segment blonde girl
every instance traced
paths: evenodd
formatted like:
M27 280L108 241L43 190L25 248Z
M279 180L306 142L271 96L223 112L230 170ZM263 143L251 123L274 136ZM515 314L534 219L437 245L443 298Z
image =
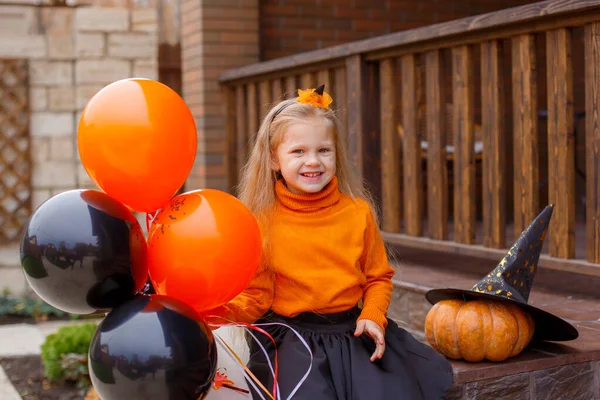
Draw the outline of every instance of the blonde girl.
M322 86L316 89L298 90L298 97L276 104L263 119L241 179L238 195L259 220L264 240L264 254L261 268L245 291L229 303L213 313L237 321L251 323L278 322L294 328L310 346L313 357L310 374L294 395L293 399L316 400L441 399L452 384L451 367L445 358L415 339L386 316L392 290L393 269L389 264L377 222L377 214L371 198L352 167L342 140L337 119L330 107L332 100ZM259 339L272 358L277 347L279 361L279 386L281 398L286 399L307 370L312 359L303 344L289 329L278 324L264 327L275 340L276 347L267 336L259 335ZM266 388L273 386L273 378L263 353L254 341L250 340L250 357L248 366Z

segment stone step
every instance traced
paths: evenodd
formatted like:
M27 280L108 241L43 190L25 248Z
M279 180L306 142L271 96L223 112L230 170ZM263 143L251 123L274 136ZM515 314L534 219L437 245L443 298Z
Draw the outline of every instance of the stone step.
M600 399L600 301L593 289L596 283L592 280L582 282L578 276L567 276L540 269L532 290L529 303L566 319L578 329L580 337L572 342L534 342L518 356L500 363L487 362L473 363L456 360L450 360L454 370L454 385L447 398L452 400L479 399ZM394 281L394 289L389 316L424 343L424 320L431 306L423 295L432 288L449 288L469 289L496 265L488 261L447 255L400 248L401 259L397 263L397 271Z

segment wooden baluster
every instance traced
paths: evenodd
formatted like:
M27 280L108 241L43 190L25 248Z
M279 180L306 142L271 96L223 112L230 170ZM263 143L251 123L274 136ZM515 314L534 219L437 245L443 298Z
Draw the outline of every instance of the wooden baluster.
M494 248L504 248L506 244L505 235L506 213L506 149L504 115L504 100L502 58L502 47L498 41L488 41L481 44L482 119L483 153L483 210L484 246Z
M330 92L331 92L332 88L332 86L331 73L329 69L326 69L318 71L317 76L316 86L318 86L324 84L325 86L325 91Z
M259 119L262 120L266 115L270 109L272 104L271 95L271 91L270 82L267 80L259 82Z
M467 44L452 49L453 75L453 117L452 115L454 142L454 239L457 243L470 244L475 243L475 214L476 210L475 195L474 123L474 92L472 60L472 50Z
M428 233L431 238L445 241L448 237L448 197L446 143L446 127L445 84L440 51L435 50L425 54L426 72L426 107L427 165L427 177Z
M247 85L247 95L246 99L247 103L247 109L248 115L247 119L248 139L248 143L249 149L253 147L258 129L259 117L259 113L257 105L257 83L252 82Z
M233 193L233 189L238 180L237 143L236 131L237 123L236 90L230 86L224 85L222 87L225 100L224 109L225 114L226 142L225 160L224 162L226 169L227 186L230 192Z
M346 84L346 73L345 68L337 68L335 71L334 87L333 94L333 102L331 106L337 112L337 116L340 123L340 129L341 131L340 136L346 146L348 145L347 115Z
M402 56L401 63L402 77L401 81L402 87L402 121L404 133L404 141L402 145L403 152L404 202L404 211L406 230L406 234L413 236L421 236L423 232L422 221L423 210L422 199L422 183L420 138L418 134L417 95L418 70L414 54Z
M346 82L347 94L346 98L347 118L348 140L348 154L359 175L363 178L363 159L364 153L363 138L365 134L366 126L364 117L365 113L365 93L366 89L365 76L366 70L364 67L364 63L360 56L356 55L346 59Z
M587 261L594 263L600 263L600 23L593 23L585 26L585 77L586 99L586 214L586 235Z
M279 78L277 78L272 80L271 85L272 93L271 98L274 103L278 103L283 100L283 95L282 80Z
M296 96L297 94L298 85L297 84L297 80L295 75L291 76L287 76L285 80L285 84L286 98L291 98Z
M516 239L528 225L532 222L539 212L539 157L538 148L539 144L537 114L536 58L533 35L525 34L512 39L513 118L514 168L514 238Z
M363 92L364 99L363 114L364 125L365 129L362 135L363 161L363 176L374 199L378 208L381 208L381 133L381 129L380 125L381 121L379 63L372 62L364 64L365 89Z
M546 37L547 50L548 122L549 196L550 203L555 205L549 229L550 255L561 258L573 258L575 254L575 164L573 90L573 76L571 54L571 32L566 28L547 32Z
M300 88L303 89L315 88L315 77L313 73L309 72L307 73L303 73L300 78L301 86Z
M382 183L383 230L387 232L399 233L401 224L400 179L400 157L401 151L399 138L397 134L397 110L395 68L395 59L386 59L381 61L380 66L380 93L381 115L381 125Z
M237 156L236 157L238 172L243 167L247 159L249 144L249 139L247 117L246 89L244 85L242 83L236 87L236 149Z

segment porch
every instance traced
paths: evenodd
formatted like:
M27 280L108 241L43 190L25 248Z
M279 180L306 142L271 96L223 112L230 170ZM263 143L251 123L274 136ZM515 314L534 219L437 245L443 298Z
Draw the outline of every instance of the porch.
M484 387L495 388L490 398L555 398L558 393L566 398L600 398L599 376L600 358L598 289L600 282L600 33L600 3L586 0L551 0L255 64L223 73L220 79L226 98L229 187L234 186L262 117L271 104L293 94L296 89L326 84L347 134L344 138L355 165L379 201L385 240L398 252L399 266L391 314L418 336L428 307L422 295L429 288L450 286L468 288L493 268L519 234L546 204L556 204L531 301L573 322L580 332L579 340L563 344L540 343L513 360L502 364L453 362L457 386L452 398L470 398L474 392L487 399ZM573 377L550 389L543 384L564 373Z

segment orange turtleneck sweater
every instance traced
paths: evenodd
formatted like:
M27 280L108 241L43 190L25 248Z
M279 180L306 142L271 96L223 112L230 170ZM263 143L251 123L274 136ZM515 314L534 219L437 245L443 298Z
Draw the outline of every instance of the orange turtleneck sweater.
M248 287L238 296L224 307L230 319L253 323L270 309L280 315L291 317L303 312L332 313L348 310L363 300L362 312L359 319L371 319L384 329L387 325L387 309L391 298L393 269L388 262L383 242L370 209L365 201L340 194L335 176L330 184L319 193L298 195L290 192L282 181L276 183L276 203L272 221L267 229L266 265L262 266Z

